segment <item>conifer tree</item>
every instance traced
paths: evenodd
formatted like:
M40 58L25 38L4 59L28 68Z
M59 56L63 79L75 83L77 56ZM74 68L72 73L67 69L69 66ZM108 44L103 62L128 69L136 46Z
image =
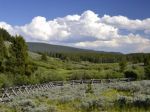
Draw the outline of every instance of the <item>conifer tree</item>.
M124 72L126 68L127 64L127 62L125 61L121 61L119 64L120 68L120 72Z
M12 72L20 74L25 74L26 64L27 66L28 55L27 51L28 49L26 44L25 41L22 36L16 36L14 39L13 43L11 44L10 51L11 56L10 57L8 61L9 65L7 66L9 67L8 70L12 70Z
M12 36L4 29L2 28L0 28L0 34L3 38L4 41L7 41L12 42L13 40Z
M150 64L148 65L144 68L145 72L145 77L146 79L150 79Z
M6 56L6 49L3 38L0 34L0 72L3 72L4 70L3 62Z
M45 61L49 60L47 58L47 54L46 53L42 53L41 60Z

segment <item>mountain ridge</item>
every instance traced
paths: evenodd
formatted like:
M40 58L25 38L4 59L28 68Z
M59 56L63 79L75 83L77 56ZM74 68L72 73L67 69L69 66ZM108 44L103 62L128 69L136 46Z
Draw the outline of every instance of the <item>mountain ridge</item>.
M87 49L79 48L72 47L68 46L60 45L56 45L47 43L37 42L27 42L28 47L30 51L35 52L49 52L64 53L70 53L68 52L73 53L86 52L90 53L88 52L97 53L102 53L106 54L104 53L108 54L106 53L110 54L108 53L115 54L122 54L124 53L117 52L113 52L99 51Z

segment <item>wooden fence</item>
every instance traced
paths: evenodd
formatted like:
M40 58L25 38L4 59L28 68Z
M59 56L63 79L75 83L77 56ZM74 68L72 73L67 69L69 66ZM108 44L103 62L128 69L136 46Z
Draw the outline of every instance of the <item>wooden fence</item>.
M63 81L54 81L47 83L40 84L30 85L26 85L13 87L5 88L0 89L0 102L7 102L13 100L13 99L15 96L24 95L30 94L37 93L40 91L46 91L52 88L53 87L60 86L64 86L64 84L76 85L79 84L89 84L104 83L118 82L122 81L127 82L135 80L131 78L121 78L119 79L99 79L83 80L79 80Z

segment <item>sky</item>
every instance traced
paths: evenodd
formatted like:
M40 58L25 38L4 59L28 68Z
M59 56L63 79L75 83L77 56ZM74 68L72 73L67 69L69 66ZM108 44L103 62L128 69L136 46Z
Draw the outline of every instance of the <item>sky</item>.
M101 51L106 51L127 53L144 52L150 52L150 0L0 0L0 27L5 29L12 35L20 34L24 37L26 41L38 42L42 42L61 45L71 46L79 48L90 49Z

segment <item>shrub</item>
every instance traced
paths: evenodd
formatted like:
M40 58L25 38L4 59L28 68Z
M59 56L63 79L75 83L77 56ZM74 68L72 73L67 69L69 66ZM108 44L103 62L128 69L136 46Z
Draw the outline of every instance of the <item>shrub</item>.
M127 98L123 96L121 97L119 97L115 102L117 105L118 106L121 108L122 108L127 105Z
M3 73L5 69L4 70L4 65L3 67L1 60L0 62L0 73Z
M90 76L92 76L88 71L84 71L82 70L80 71L76 71L71 74L70 79L72 80L76 80L87 79L91 79L92 77Z
M66 96L68 95L61 97L59 101L59 103L63 104L67 103L74 100L73 99L71 96Z
M28 99L25 99L18 102L19 107L20 106L26 107L30 107L34 108L36 106L34 102L32 100Z
M21 85L28 84L28 77L24 75L21 75L17 74L14 79L14 85Z
M118 78L122 78L123 76L121 72L119 72L111 70L107 70L104 78L109 79Z
M3 87L3 88L8 87L12 85L12 82L10 77L7 76L9 75L4 74L0 74L0 88ZM10 80L9 81L9 79L10 79Z
M92 90L92 85L90 84L88 84L86 89L86 93L94 93L93 88Z
M32 64L30 65L26 65L25 74L25 75L30 76L31 76L31 74L37 70L37 65Z
M145 66L145 78L150 79L150 66L149 64L146 68Z
M47 111L50 112L57 112L57 110L56 106L51 105L51 106L48 107Z
M83 109L88 110L90 109L90 106L88 102L82 102L80 106L82 110Z
M137 73L137 78L140 80L145 78L144 75L144 68L140 66L135 66L137 67L133 70Z
M105 108L106 107L105 103L107 102L105 101L106 99L104 101L103 97L102 99L95 99L89 98L91 99L85 99L85 101L82 101L80 105L80 108L89 112L91 112L92 110L102 107L100 108Z
M48 60L47 55L46 53L42 53L41 60L43 61L47 61Z
M40 106L35 108L30 111L32 112L48 112L48 107L44 105L40 105Z
M135 97L133 101L133 105L136 107L140 107L138 108L142 107L146 109L149 108L150 104L150 97L145 96L143 95L144 96L139 96Z
M137 77L137 73L133 71L127 71L123 74L125 74L125 78L134 78L136 81Z
M46 73L45 71L44 75L43 73L40 79L41 84L43 82L56 81L60 81L64 80L64 76L55 71L49 71Z
M119 63L121 73L122 72L124 72L124 70L125 70L127 65L126 61L123 61Z

